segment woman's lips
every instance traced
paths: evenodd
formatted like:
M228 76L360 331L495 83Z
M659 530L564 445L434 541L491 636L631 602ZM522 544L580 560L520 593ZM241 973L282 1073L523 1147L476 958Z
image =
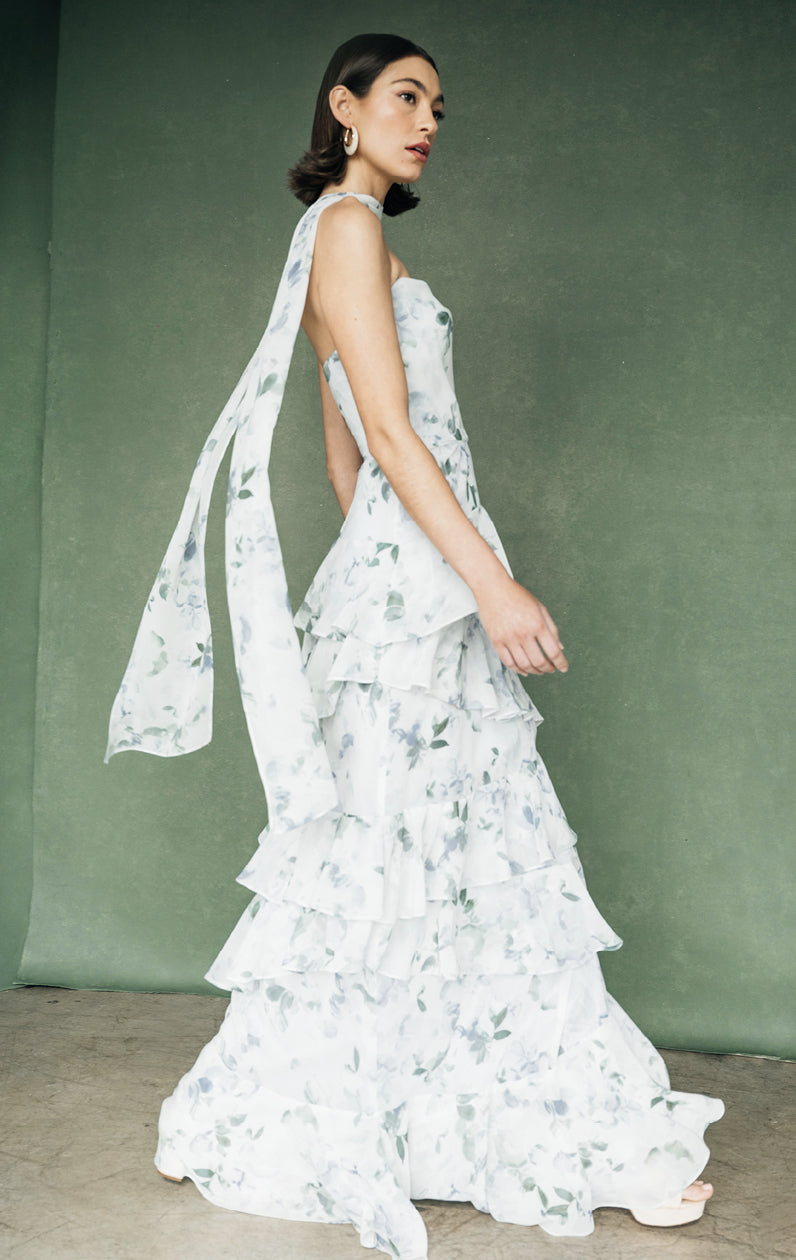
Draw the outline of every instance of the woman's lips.
M418 145L416 146L407 146L407 151L421 159L424 163L427 159L429 151L429 147L422 145Z

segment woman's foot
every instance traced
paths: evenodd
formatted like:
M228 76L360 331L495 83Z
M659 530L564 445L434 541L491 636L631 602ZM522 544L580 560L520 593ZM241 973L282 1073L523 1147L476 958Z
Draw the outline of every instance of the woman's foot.
M175 1152L169 1146L159 1150L156 1156L155 1165L157 1171L164 1179L179 1183L185 1179L186 1172Z
M681 1197L690 1201L707 1201L714 1193L712 1184L701 1180L696 1180L687 1187L681 1193Z
M179 1183L184 1180L184 1176L172 1175L161 1170L157 1169L159 1173L163 1178L172 1182Z
M641 1224L659 1227L682 1225L699 1219L703 1214L705 1202L713 1195L713 1185L697 1179L687 1187L674 1199L659 1207L651 1209L631 1210L633 1216Z

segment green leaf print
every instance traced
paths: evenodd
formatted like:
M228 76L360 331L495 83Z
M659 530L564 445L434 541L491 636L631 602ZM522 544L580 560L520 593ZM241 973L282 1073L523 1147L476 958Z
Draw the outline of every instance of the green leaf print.
M275 373L270 373L261 384L258 388L257 393L258 397L271 390L278 380L278 375Z
M433 735L435 739L443 732L449 723L449 717L446 717L440 722L433 723Z
M405 1160L405 1145L403 1139L400 1135L396 1135L396 1150L402 1162Z
M249 481L256 471L256 467L251 467L243 472L241 479L241 486L245 486L248 481Z
M692 1152L680 1141L676 1140L665 1145L664 1150L678 1158L689 1158Z
M335 1209L335 1202L321 1187L317 1187L316 1192L318 1199L322 1206L329 1215L333 1214Z
M206 1180L212 1179L216 1175L214 1170L208 1169L193 1169L194 1174L201 1179Z
M246 499L253 496L253 492L247 489L242 489L238 492L237 499Z
M404 616L404 602L403 595L397 591L391 591L388 596L386 605L385 620L392 621L400 619Z
M398 831L397 836L404 851L408 851L412 849L413 843L411 834L405 826L402 826Z
M508 1008L504 1007L497 1015L491 1015L490 1018L493 1025L496 1029L503 1021L507 1014Z
M512 1035L510 1030L504 1029L494 1032L493 1040L499 1040L504 1039Z
M159 655L153 663L151 670L149 672L149 676L155 676L168 666L168 656L164 649Z
M429 747L432 749L437 749L448 746L448 741L440 739L435 739L431 741Z
M204 659L206 649L204 643L197 643L196 646L201 655L191 661L191 669L201 665Z

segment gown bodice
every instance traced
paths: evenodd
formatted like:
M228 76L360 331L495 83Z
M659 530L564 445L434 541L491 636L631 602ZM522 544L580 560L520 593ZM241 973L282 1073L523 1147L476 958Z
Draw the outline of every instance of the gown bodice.
M458 449L466 438L454 391L452 359L452 321L450 311L436 299L425 281L415 277L401 276L393 283L391 292L399 343L406 372L410 403L410 422L429 448L451 451ZM369 456L365 434L342 363L336 351L324 363L324 373L340 410L364 458Z
M301 629L324 635L356 634L372 645L431 634L441 626L478 610L473 594L406 511L369 450L365 432L343 364L336 350L322 366L333 397L363 457L352 504L339 536L322 565L294 620ZM466 432L455 393L452 358L452 318L449 310L439 302L424 279L400 276L392 286L393 309L407 382L410 424L434 456L464 512L510 571L510 566L492 521L480 501Z

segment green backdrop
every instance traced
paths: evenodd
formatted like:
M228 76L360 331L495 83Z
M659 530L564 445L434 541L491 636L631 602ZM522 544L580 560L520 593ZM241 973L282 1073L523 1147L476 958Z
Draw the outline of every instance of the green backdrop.
M0 0L0 490L0 588L3 608L0 614L0 906L0 987L8 987L16 979L28 920L32 888L32 819L35 687L40 566L41 466L45 394L51 204L51 177L58 15L58 0Z
M530 686L545 716L539 744L576 831L591 890L626 947L603 960L610 989L659 1046L792 1055L793 923L786 904L793 778L785 773L791 711L784 681L793 616L787 561L793 430L787 257L792 237L785 178L792 92L786 55L795 9L776 0L671 3L505 0L441 5L366 3L236 0L63 0L59 38L53 174L53 254L44 453L32 911L18 981L88 987L203 991L202 976L249 896L234 883L266 818L223 626L222 511L211 524L210 584L217 631L216 737L208 750L172 762L131 754L102 765L108 712L199 448L263 330L300 205L285 191L284 172L306 144L317 85L333 46L360 30L401 29L437 56L449 114L421 185L422 206L386 228L391 246L454 312L457 386L484 496L519 577L552 608L573 666L568 675ZM296 355L274 450L274 496L293 597L299 598L340 524L324 468L313 359L304 345ZM21 769L11 883L24 905L30 839ZM31 576L38 562L31 492L19 533ZM29 661L26 656L19 730L28 733ZM41 418L30 397L26 451ZM11 960L19 946L19 913L9 932ZM13 726L2 749L18 747Z

